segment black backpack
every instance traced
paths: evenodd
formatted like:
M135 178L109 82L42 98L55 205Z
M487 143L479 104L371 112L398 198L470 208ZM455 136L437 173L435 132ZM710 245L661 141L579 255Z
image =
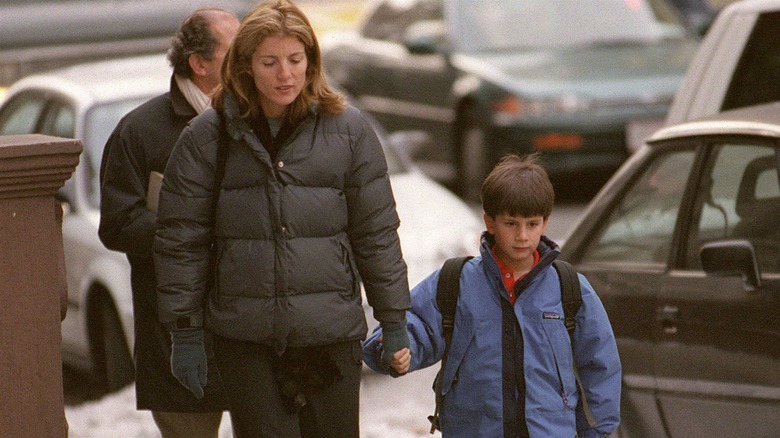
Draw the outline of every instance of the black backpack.
M454 328L454 319L460 290L459 285L461 271L464 264L473 257L464 256L451 258L445 261L440 273L437 285L437 301L442 317L442 325L445 341L445 348L441 362L441 367L433 383L433 389L435 393L435 409L433 415L427 417L431 423L430 433L433 434L435 430L440 430L439 417L439 407L442 399L441 388L441 381L447 358ZM582 303L580 282L576 271L572 265L562 260L556 260L552 262L560 277L561 299L564 312L564 324L572 340L573 349L573 335L575 328L575 317ZM586 419L591 427L596 425L586 401L576 364L574 362L574 371Z

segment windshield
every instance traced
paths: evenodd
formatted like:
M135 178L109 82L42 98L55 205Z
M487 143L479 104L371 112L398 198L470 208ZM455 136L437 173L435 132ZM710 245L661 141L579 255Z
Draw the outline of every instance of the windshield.
M85 120L85 129L83 142L84 150L82 158L86 167L86 187L88 203L95 208L99 208L99 172L103 149L111 133L124 115L150 98L151 96L129 99L100 104L90 109Z
M457 0L448 12L452 16L454 43L461 49L467 51L499 51L513 49L635 43L649 42L684 34L683 27L659 21L646 0L528 0L518 1L496 0Z

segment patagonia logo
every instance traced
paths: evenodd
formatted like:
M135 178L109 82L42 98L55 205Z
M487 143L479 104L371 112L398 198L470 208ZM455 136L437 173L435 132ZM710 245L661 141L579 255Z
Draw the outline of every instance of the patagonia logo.
M557 320L561 319L560 315L558 313L552 312L543 312L543 319L553 319Z

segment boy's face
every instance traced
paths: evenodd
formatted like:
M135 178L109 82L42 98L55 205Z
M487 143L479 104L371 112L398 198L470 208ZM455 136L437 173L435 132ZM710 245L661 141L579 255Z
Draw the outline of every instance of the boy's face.
M495 253L506 266L516 271L527 272L533 265L534 259L533 255L546 229L547 221L542 215L530 217L514 216L503 213L498 215L493 219L485 213L484 218L487 229L495 238Z

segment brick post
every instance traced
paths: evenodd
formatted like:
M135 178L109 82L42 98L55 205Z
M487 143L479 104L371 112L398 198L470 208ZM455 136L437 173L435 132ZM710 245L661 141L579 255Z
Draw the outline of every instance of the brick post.
M70 176L78 162L82 147L80 141L40 135L0 136L0 437L67 437L62 379L60 323L65 314L67 295L62 237L62 208L54 197L57 191Z

